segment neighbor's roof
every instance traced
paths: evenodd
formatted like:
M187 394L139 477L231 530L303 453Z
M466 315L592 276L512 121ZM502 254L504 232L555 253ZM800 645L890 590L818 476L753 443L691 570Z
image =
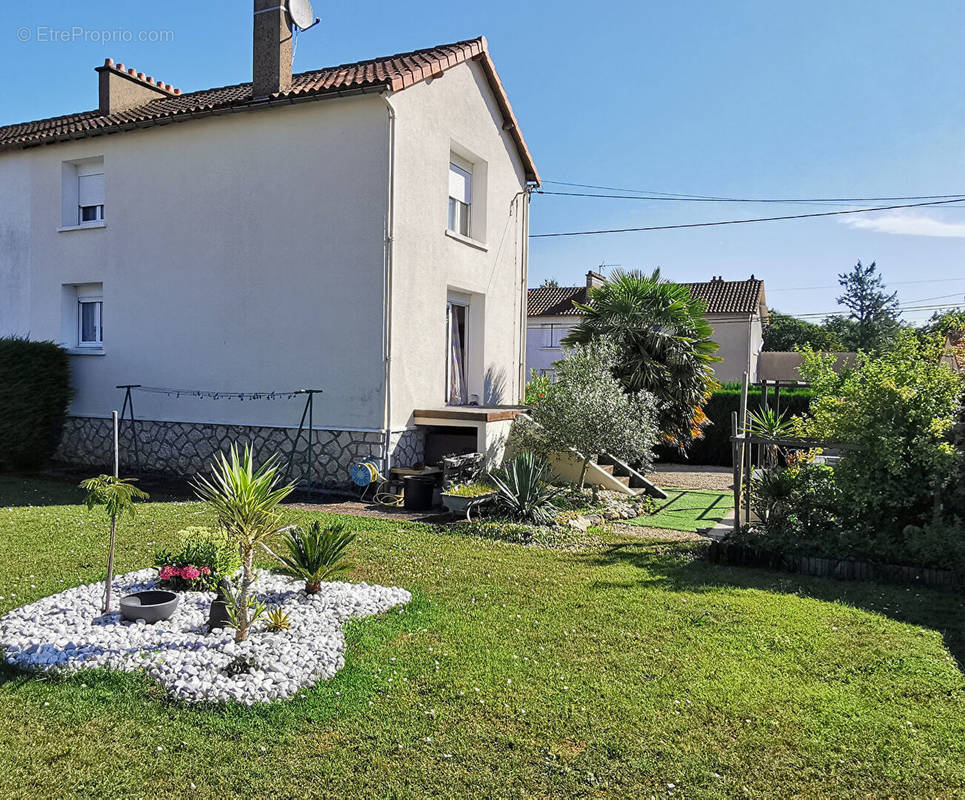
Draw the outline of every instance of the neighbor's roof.
M0 127L0 150L16 149L111 133L270 104L367 91L400 91L470 60L476 60L483 69L504 118L504 127L513 138L524 166L527 180L539 184L539 176L489 52L485 36L400 54L294 74L291 90L258 100L253 100L251 82L162 97L126 111L104 116L97 110ZM105 66L115 69L110 61Z
M706 314L752 314L760 312L762 304L766 306L764 291L764 281L752 277L746 281L727 281L716 277L708 282L684 283L691 291L692 295L704 301L707 306ZM541 287L528 289L528 317L578 316L580 312L572 303L588 304L587 290L585 286L568 287Z
M757 279L752 275L749 279L741 281L727 281L717 277L708 282L690 283L683 284L691 290L692 295L704 301L707 306L706 314L751 314L758 313L765 302L763 280Z

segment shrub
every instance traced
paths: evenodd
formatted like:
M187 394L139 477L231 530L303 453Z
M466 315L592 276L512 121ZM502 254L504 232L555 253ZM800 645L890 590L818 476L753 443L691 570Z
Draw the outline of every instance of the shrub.
M657 448L657 456L660 461L705 465L732 466L731 433L731 412L739 412L741 389L738 383L730 383L713 393L704 407L704 411L710 422L703 430L703 436L687 445L686 456L682 456L676 447L662 445ZM808 412L812 395L811 389L781 390L781 412L786 418ZM762 393L760 387L750 387L748 394L748 409L754 413L762 407ZM774 392L771 388L768 396L771 409L775 407Z
M548 376L539 375L534 368L531 372L530 379L527 383L525 389L525 404L529 406L535 406L544 399L551 385L551 380Z
M543 459L530 452L523 452L490 475L490 479L497 490L491 502L498 515L504 516L516 522L536 524L551 524L555 515L556 509L551 500L560 492L549 485L546 480L548 465Z
M910 330L900 333L891 349L876 358L860 353L857 367L840 376L835 373L828 358L805 349L802 373L809 379L815 395L810 414L799 423L801 435L848 443L857 448L845 452L835 478L846 501L841 510L844 524L884 545L899 543L905 525L922 525L931 520L940 506L940 493L955 465L955 449L946 441L962 386L960 378L940 362L940 350L929 343L922 344Z
M227 538L223 532L204 527L190 527L178 532L179 547L176 551L160 550L155 554L155 565L159 570L160 584L175 590L215 591L221 579L232 575L240 566L240 559L237 549Z
M0 338L0 468L29 469L40 467L54 454L62 435L65 418L73 394L71 385L69 356L65 350L52 342L44 341L35 342L19 337Z
M324 528L316 519L307 531L297 527L286 534L287 556L277 556L283 567L282 572L305 581L305 594L316 594L320 589L321 583L330 580L349 569L350 565L342 560L345 551L356 535L345 531L345 525L340 523Z

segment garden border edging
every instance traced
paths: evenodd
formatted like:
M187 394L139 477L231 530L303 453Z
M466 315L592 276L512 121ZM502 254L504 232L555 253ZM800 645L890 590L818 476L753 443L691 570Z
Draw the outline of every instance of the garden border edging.
M879 581L883 582L920 585L957 590L965 589L965 576L954 571L940 568L879 563L855 559L799 555L769 550L732 542L713 541L708 548L706 558L711 563L732 566L763 567L775 570L846 581Z

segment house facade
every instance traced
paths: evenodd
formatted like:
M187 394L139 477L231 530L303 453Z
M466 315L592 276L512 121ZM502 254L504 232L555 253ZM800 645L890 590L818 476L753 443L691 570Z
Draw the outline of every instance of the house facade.
M718 355L722 360L714 365L715 375L720 382L741 381L746 370L752 383L758 381L758 364L763 345L763 330L768 314L763 281L752 276L746 281L728 281L716 276L710 281L685 284L694 296L704 301L707 307L705 317L713 329L713 340L719 344ZM561 340L578 324L580 313L573 303L588 304L590 289L605 282L604 276L590 270L583 286L565 287L541 287L529 289L526 356L527 374L534 369L538 374L553 376L553 364L562 357Z
M295 391L312 388L313 476L316 483L343 484L354 461L372 459L384 469L423 461L426 429L440 418L490 443L500 413L478 407L512 405L522 397L529 192L540 181L483 38L291 75L291 21L277 4L256 0L252 83L187 93L108 60L99 71L99 107L94 111L0 128L0 201L9 211L0 221L0 334L55 340L70 350L76 394L58 456L71 462L109 464L111 409L119 409L130 384L136 423L122 426L126 455L137 443L140 466L183 474L197 471L231 440L251 441L262 452L305 455L306 396ZM464 417L448 419L456 405Z

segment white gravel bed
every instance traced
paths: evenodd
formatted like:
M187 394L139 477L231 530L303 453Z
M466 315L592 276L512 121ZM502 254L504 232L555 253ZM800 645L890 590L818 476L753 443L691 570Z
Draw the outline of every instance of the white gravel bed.
M147 569L115 577L112 614L101 614L103 582L73 588L14 610L0 618L0 643L6 662L21 668L53 672L105 667L131 672L144 671L162 684L172 696L187 702L240 702L248 705L291 697L319 680L332 678L344 665L345 641L341 625L347 620L382 613L411 600L410 592L400 588L339 582L325 583L316 595L306 595L302 581L258 570L252 594L270 606L279 605L289 614L291 629L269 633L264 618L255 623L246 642L235 644L233 628L217 629L208 635L206 625L213 592L179 592L180 601L171 619L152 624L121 621L117 604L123 595L155 588L156 570ZM259 667L246 674L229 675L225 668L239 655L252 657Z

